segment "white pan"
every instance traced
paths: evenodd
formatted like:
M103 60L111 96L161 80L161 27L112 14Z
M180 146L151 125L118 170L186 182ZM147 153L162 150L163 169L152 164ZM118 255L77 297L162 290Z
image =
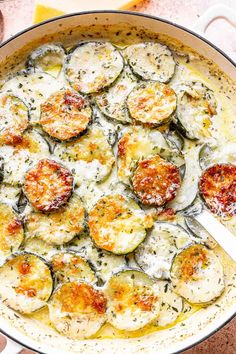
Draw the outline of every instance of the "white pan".
M218 306L212 305L197 312L182 323L178 323L175 327L156 332L140 338L126 339L106 339L100 340L96 339L90 340L73 341L61 336L53 330L32 320L17 315L11 310L0 303L0 324L1 332L18 343L8 340L8 344L3 353L17 354L24 346L41 353L54 354L84 353L82 354L95 353L103 354L107 353L132 354L156 353L161 354L178 353L200 342L218 330L236 315L236 278L233 285L227 289L221 298ZM107 24L116 25L122 23L127 23L131 26L143 27L152 32L166 34L181 41L217 64L227 75L236 81L236 64L224 53L198 34L180 26L159 18L136 13L109 11L101 11L97 12L87 12L68 15L50 20L27 29L13 37L0 46L0 58L4 61L6 57L11 56L17 51L30 42L40 40L43 36L56 33L79 25L86 26L94 24ZM216 17L227 17L230 22L236 21L236 14L228 11L223 7L216 7L203 17L198 26L200 30L204 31L208 24ZM236 265L234 270L236 274Z

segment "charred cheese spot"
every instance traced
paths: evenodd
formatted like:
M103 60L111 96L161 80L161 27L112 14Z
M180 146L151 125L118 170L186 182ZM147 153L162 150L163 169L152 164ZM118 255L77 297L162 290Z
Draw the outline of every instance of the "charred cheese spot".
M64 252L62 253L58 253L53 256L51 261L52 263L52 267L53 271L56 276L58 282L63 282L81 281L85 281L89 283L93 283L96 282L96 278L95 274L89 265L87 261L75 253Z
M33 212L27 216L25 224L26 228L26 238L32 238L36 237L44 241L49 244L56 245L61 245L72 240L75 236L80 234L84 228L85 219L85 215L83 204L78 196L74 195L65 206L63 206L57 211L53 213L47 214L39 212Z
M170 118L173 112L175 111L177 102L176 95L173 89L167 85L163 84L159 82L154 82L150 83L146 83L136 86L131 92L128 97L127 102L129 112L132 118L137 121L147 125L156 126L161 125L167 122Z
M24 237L24 233L21 221L17 217L10 206L6 204L0 203L0 262L1 262L12 253L18 249L22 242Z
M106 317L106 299L101 291L97 290L89 284L77 282L69 282L62 285L54 294L49 304L50 318L51 322L60 333L70 338L76 339L87 338L96 333L105 321Z
M29 123L28 109L26 105L17 97L12 94L3 94L0 98L0 145L9 144L14 144L20 142L22 139L23 132L25 131Z
M115 327L122 330L132 331L139 329L158 318L160 308L159 287L148 275L140 271L132 270L124 270L112 276L105 287L105 294L108 300L108 311L107 309L108 321Z
M152 218L144 213L134 201L130 200L126 200L123 196L117 194L115 195L109 195L100 199L89 213L89 219L88 223L91 237L92 237L98 247L117 254L125 254L131 252L142 242L146 235L146 229L152 227L153 223Z
M54 152L56 156L60 158L74 173L75 181L79 184L84 180L93 180L98 181L102 180L110 173L115 160L112 150L101 128L93 127L88 133L77 139L71 142L68 142L63 144L57 145Z
M123 58L117 49L110 43L97 41L95 42L85 42L78 45L78 46L68 57L65 69L67 78L73 88L77 91L85 93L90 93L97 92L113 83L123 69Z
M132 180L133 188L135 193L143 204L161 206L171 200L175 198L177 191L180 186L181 182L180 172L178 168L173 164L163 159L158 155L156 155L147 159L140 161L137 168L134 173Z
M67 89L66 90L62 90L55 93L46 101L41 105L41 112L40 123L45 131L54 138L64 141L72 138L77 136L84 131L85 131L91 119L92 112L87 100L77 93Z
M171 271L171 279L174 287L174 291L185 298L191 303L207 303L212 301L216 298L220 296L224 289L224 277L222 265L216 255L210 250L204 246L199 244L191 246L180 253L174 259Z
M159 131L155 130L146 129L137 126L132 128L125 132L119 141L118 146L118 177L123 183L129 184L132 171L135 167L137 163L137 161L151 155L158 153L160 149L167 148L168 146L163 136Z
M50 270L43 260L35 255L24 253L26 254L16 255L5 263L0 269L0 294L3 302L13 309L22 313L28 314L44 306L52 293L53 283Z
M199 188L201 194L206 204L214 214L230 216L236 215L236 165L228 164L217 164L208 168L202 175L200 179Z
M36 166L35 166L27 172L25 176L24 187L24 192L26 196L35 209L46 212L50 212L55 211L65 204L69 198L72 192L73 182L73 178L69 170L68 170L58 163L52 160L45 159L39 161Z

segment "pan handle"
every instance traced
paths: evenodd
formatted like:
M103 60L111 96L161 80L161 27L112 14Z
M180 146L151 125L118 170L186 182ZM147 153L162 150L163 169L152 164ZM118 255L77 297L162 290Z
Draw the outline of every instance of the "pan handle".
M222 18L226 20L234 26L236 26L236 11L222 4L217 4L213 6L212 6L208 9L206 11L202 16L200 16L193 27L193 30L198 33L204 35L205 32L208 27L215 19Z
M0 353L3 354L16 354L20 353L20 351L24 348L15 342L6 337L5 336L6 340L6 345L2 352Z

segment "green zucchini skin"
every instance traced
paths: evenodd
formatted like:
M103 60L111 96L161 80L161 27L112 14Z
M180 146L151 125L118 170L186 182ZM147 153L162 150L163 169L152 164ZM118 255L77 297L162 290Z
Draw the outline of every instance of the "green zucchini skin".
M22 186L24 182L24 176L28 169L39 160L50 156L50 152L49 147L44 137L35 130L28 129L24 134L21 140L17 144L13 145L6 145L0 146L0 154L3 161L3 182L12 186Z
M126 100L128 95L132 89L136 86L137 82L136 77L132 73L129 67L124 67L124 70L114 83L100 94L96 96L96 102L99 108L104 115L109 118L119 123L126 124L132 121L129 114L126 104Z
M75 281L84 281L93 284L97 282L97 279L93 270L92 270L88 261L75 252L71 250L66 250L61 252L56 253L52 256L51 261L52 270L58 283L61 283Z
M70 198L67 204L63 206L57 211L57 210L52 213L44 213L36 211L33 211L25 217L25 223L26 238L31 239L36 237L47 243L47 244L56 246L65 244L71 241L75 236L80 234L84 230L85 224L85 211L81 199L74 193Z
M156 320L159 314L160 309L159 288L155 281L149 277L146 273L136 269L126 269L114 274L105 285L104 292L107 298L107 314L108 322L112 324L115 327L122 330L131 331L139 329Z
M176 64L170 49L166 46L160 43L148 42L145 43L135 44L128 47L124 50L124 54L127 60L127 61L135 75L144 80L152 80L166 83L169 82L174 75L176 66Z
M167 123L171 120L176 109L177 99L176 93L170 86L160 82L154 81L148 81L136 85L132 90L127 97L126 103L128 108L129 113L134 122L145 125L151 127L157 127Z
M32 52L29 56L26 62L26 66L29 70L46 72L56 78L58 77L63 67L64 59L65 55L65 51L64 47L60 44L46 44L39 47Z
M35 254L27 252L23 252L19 253L16 253L9 257L0 269L0 274L1 284L0 293L3 300L8 306L17 311L24 314L29 314L45 306L52 294L54 286L54 278L49 264L41 257ZM34 270L33 265L38 265L39 269ZM33 278L31 280L31 273ZM38 294L42 291L41 295ZM40 273L37 275L37 271Z
M95 334L106 321L106 304L107 302L102 290L84 282L75 281L61 284L54 293L49 303L49 314L51 322L57 330L59 332L69 338L74 339L83 339L88 338Z
M124 67L124 59L120 53L110 42L91 41L89 42L82 42L72 49L67 56L65 63L65 75L70 84L75 90L85 94L100 92L103 89L110 86L120 75ZM106 51L110 53L113 57L114 61L113 63L116 67L113 72L109 73L109 64L111 59L106 58ZM84 51L85 58L78 63L78 61L83 54ZM78 71L75 70L76 65L80 67L78 77ZM103 54L104 58L100 58ZM81 67L83 64L83 70ZM88 64L86 68L86 63ZM102 76L102 80L100 80Z
M91 267L95 272L98 279L99 284L103 284L107 282L110 277L115 273L122 269L127 267L127 261L125 256L121 255L116 255L110 252L97 248L89 235L82 235L76 238L69 244L69 249L88 261Z
M185 142L185 147L183 153L185 157L185 172L181 186L178 191L176 196L174 200L168 203L168 207L172 208L176 211L185 211L189 207L190 207L196 198L198 194L198 182L201 172L199 161L199 152L201 148L201 144L199 145L187 140Z
M145 214L134 200L126 198L119 194L110 194L98 200L94 207L89 211L88 222L89 232L97 247L113 253L117 255L124 255L133 252L144 239L146 235L146 229L152 227L153 221L151 216Z
M218 298L224 290L225 286L224 274L222 265L217 257L212 250L201 244L195 244L186 248L176 255L171 266L171 279L174 291L192 304L197 304L208 305Z
M193 81L184 83L177 88L177 93L178 101L175 118L175 122L176 126L185 137L191 140L198 140L203 141L211 136L210 130L212 123L212 118L217 114L216 110L217 104L213 91L200 81Z
M155 222L152 230L148 234L144 242L136 249L135 254L135 259L138 264L141 268L144 271L152 277L158 279L169 279L171 266L174 256L182 249L188 245L192 243L191 237L187 231L180 225L166 222Z

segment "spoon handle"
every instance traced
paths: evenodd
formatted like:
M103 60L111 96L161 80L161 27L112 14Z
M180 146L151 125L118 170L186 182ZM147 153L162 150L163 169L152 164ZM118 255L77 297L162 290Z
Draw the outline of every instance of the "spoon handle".
M199 214L193 217L211 234L211 235L217 242L226 252L236 263L236 237L221 223L208 211L203 209L202 213Z

